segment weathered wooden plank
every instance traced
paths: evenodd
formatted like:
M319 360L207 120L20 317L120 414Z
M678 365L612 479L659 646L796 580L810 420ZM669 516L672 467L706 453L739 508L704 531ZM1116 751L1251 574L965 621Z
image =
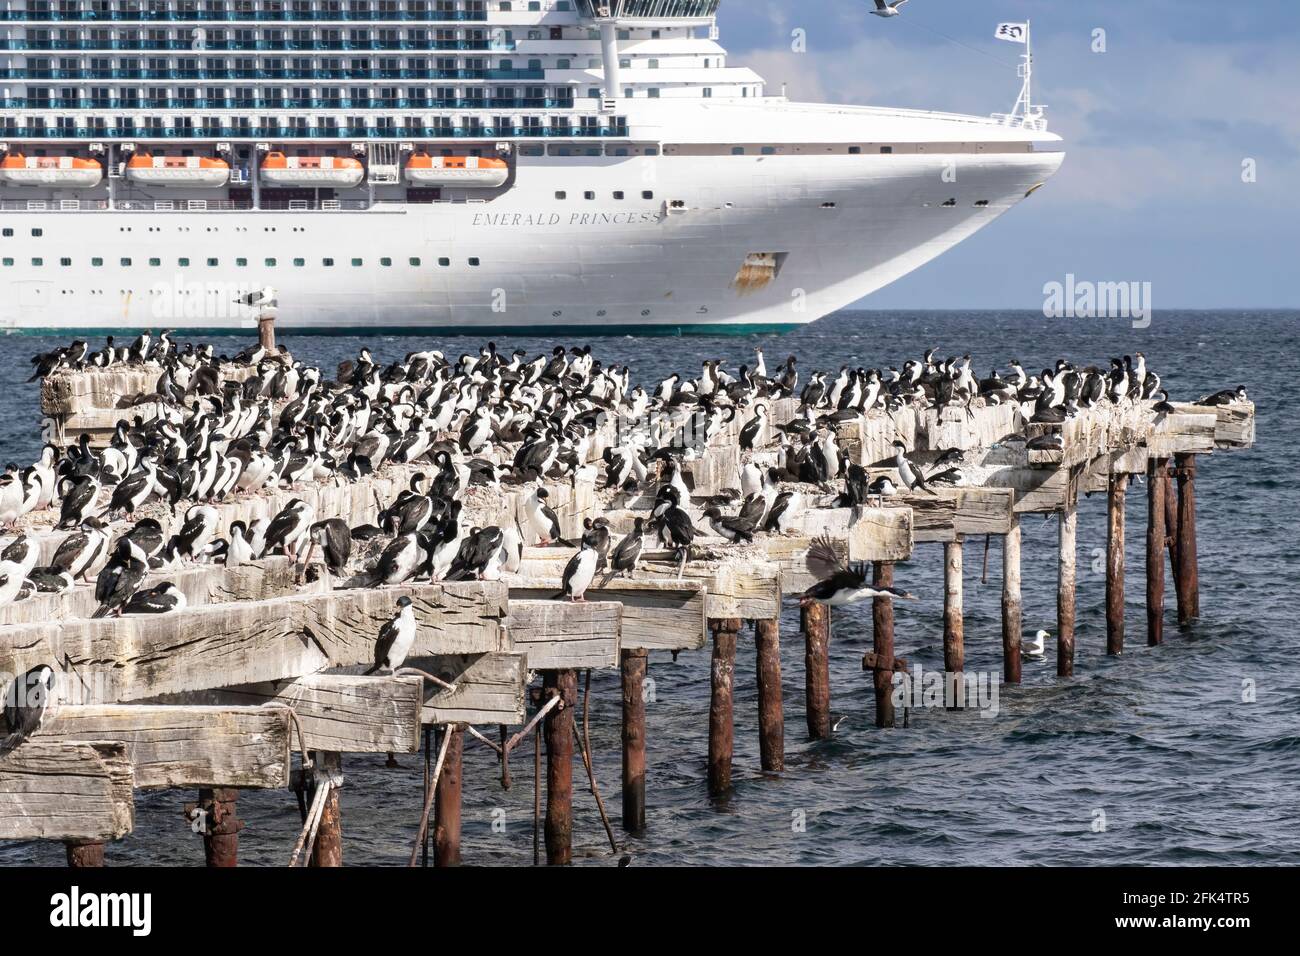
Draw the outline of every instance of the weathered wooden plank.
M942 409L930 408L921 413L922 439L917 443L920 447L933 451L956 449L962 451L987 448L1013 435L1017 435L1024 431L1025 419L1021 406L1015 403L974 407L948 406Z
M330 585L327 578L298 584L296 571L285 557L270 557L262 561L229 569L215 565L202 565L148 574L142 587L150 587L165 581L172 583L185 594L188 607L258 600L286 595L325 592ZM0 626L91 617L98 606L93 582L78 585L60 594L37 594L26 600L0 607Z
M919 411L910 406L889 414L875 410L867 417L841 424L837 428L837 437L840 445L849 460L865 467L878 467L887 465L892 462L897 452L892 443L896 440L904 441L909 450L917 448L919 440L924 434Z
M475 724L522 724L525 718L525 699L529 668L527 655L520 653L445 656L428 660L417 660L413 664L453 684L456 689L450 690L432 685L428 686L420 720L426 724L466 723Z
M133 829L133 768L124 742L55 742L27 741L0 759L0 839L34 839L103 841L119 839Z
M134 786L141 789L181 787L279 788L289 786L289 714L282 710L242 707L113 705L62 706L32 740L82 742L111 740L124 742L134 769Z
M165 696L158 701L169 704L184 703L251 707L271 703L282 704L296 713L308 749L339 753L414 753L420 748L419 731L424 679L418 676L366 676L331 673L322 673L281 681L273 681ZM295 728L291 743L294 751L303 746Z
M534 670L612 668L617 666L620 645L622 605L614 602L512 601L507 625L513 650L527 654L528 666Z
M702 648L708 640L707 616L707 587L700 581L677 582L611 579L605 587L592 586L586 593L587 601L620 603L624 606L621 621L621 645L623 649L687 650ZM526 574L507 576L512 602L520 600L546 600L561 592L563 561L540 562L530 559L522 566ZM604 580L598 577L596 585L604 584Z
M823 534L846 537L848 546L848 558L853 561L905 561L911 554L913 546L913 521L910 507L892 505L857 509L845 508L808 508L799 513L792 525L798 536L811 539ZM758 541L774 540L772 535Z
M86 704L136 700L164 694L304 676L331 667L372 663L375 637L400 596L411 596L419 626L413 654L474 653L508 650L503 626L508 590L498 582L466 582L346 591L199 607L170 615L23 625L0 629L0 672L19 673L44 662L72 675L87 689Z

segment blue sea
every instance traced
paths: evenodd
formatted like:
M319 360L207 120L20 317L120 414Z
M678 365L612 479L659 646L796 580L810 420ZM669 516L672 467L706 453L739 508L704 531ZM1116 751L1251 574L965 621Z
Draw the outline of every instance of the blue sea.
M1283 409L1293 397L1300 312L1158 312L1145 330L1117 320L1058 320L1027 312L844 312L785 336L593 339L599 358L631 366L635 379L650 385L673 370L696 375L703 360L722 357L733 370L763 346L770 367L794 353L802 370L898 365L932 347L942 355L972 354L980 375L1017 357L1032 371L1064 357L1086 365L1142 350L1178 401L1244 383L1258 406L1258 445L1252 450L1201 457L1198 488L1202 620L1180 631L1169 612L1164 646L1145 647L1144 568L1145 486L1135 484L1128 498L1128 647L1119 659L1105 656L1104 575L1105 496L1080 501L1076 677L1057 679L1051 641L1046 664L1026 664L1023 686L1000 688L997 717L927 708L910 711L906 729L876 730L871 686L860 660L871 644L870 608L836 610L831 644L834 740L807 741L803 700L804 664L797 606L788 605L781 621L787 760L781 775L759 772L753 633L741 632L737 664L734 790L725 800L711 802L706 789L709 652L651 655L654 701L648 704L648 830L634 839L619 831L619 678L613 670L592 675L591 724L596 775L622 846L611 856L580 762L575 762L575 858L581 865L611 865L626 853L635 865L1167 865L1300 863L1295 813L1300 751L1300 652L1292 590L1300 576L1299 421ZM345 863L404 866L419 818L424 759L412 753L390 771L382 755L346 757L342 810ZM493 752L466 740L462 853L466 864L529 864L532 859L532 744L514 751L512 790L502 790ZM138 793L135 833L106 851L109 865L202 865L204 851L180 812L193 792ZM922 597L897 609L897 651L927 669L942 670L942 548L924 544L896 570L897 583ZM39 449L38 394L26 359L55 342L17 335L0 339L0 459L29 463ZM1000 674L1000 547L995 538L982 585L983 540L965 545L966 670ZM241 864L286 864L300 825L293 793L244 791L239 799ZM1025 631L1055 630L1056 521L1024 521ZM384 358L434 346L450 354L477 350L479 338L312 338L281 335L296 357L328 369L366 344ZM62 846L29 844L0 846L0 864L63 863ZM550 350L554 339L499 339L501 349Z

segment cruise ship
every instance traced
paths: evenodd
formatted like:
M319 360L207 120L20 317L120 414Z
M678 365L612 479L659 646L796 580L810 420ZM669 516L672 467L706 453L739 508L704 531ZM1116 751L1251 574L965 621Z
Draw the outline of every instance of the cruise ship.
M936 257L1034 193L1059 168L1065 153L1028 96L1011 114L990 116L791 102L749 68L732 64L717 35L718 0L0 0L0 331L137 329L223 330L253 327L260 309L238 301L261 289L278 303L277 326L320 333L586 330L596 332L778 331L809 322L857 301Z

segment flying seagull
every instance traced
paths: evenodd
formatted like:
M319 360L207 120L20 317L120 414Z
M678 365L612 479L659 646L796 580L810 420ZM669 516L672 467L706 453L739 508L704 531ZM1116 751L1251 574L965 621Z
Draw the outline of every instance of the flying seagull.
M869 12L873 15L884 17L892 17L900 15L901 10L897 9L909 0L892 0L892 2L887 2L887 0L875 0L876 9Z

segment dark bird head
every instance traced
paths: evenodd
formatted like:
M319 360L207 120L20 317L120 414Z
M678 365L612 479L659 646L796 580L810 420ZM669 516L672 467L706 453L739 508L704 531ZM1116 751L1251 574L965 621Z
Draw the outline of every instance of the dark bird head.
M398 599L397 603L398 609L404 609L412 605L412 599L408 596L403 596Z

